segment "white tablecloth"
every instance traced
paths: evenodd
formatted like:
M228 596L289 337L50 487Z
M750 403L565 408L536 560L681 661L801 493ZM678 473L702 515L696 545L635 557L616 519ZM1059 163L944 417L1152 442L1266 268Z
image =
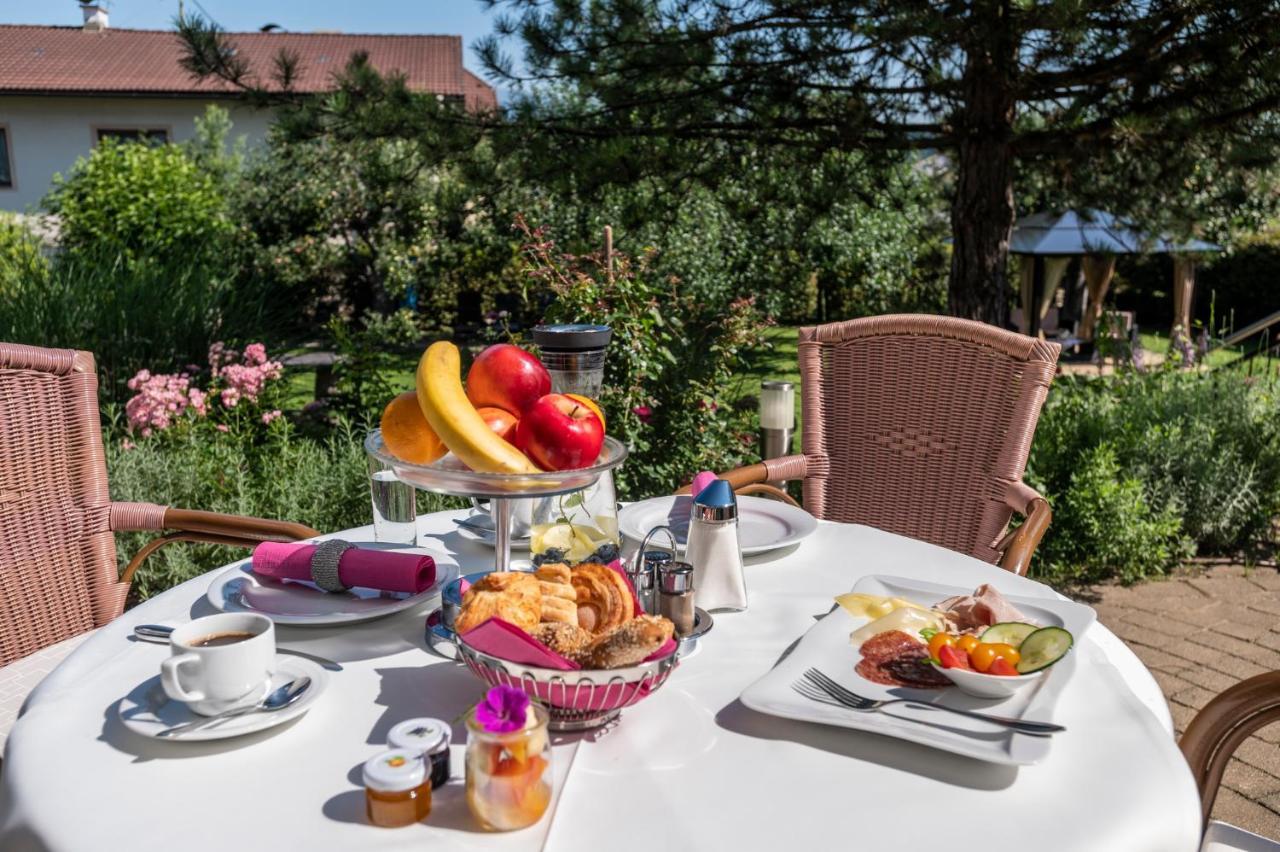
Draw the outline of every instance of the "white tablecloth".
M186 619L212 611L203 598L210 576L193 579L124 614L83 645L37 689L10 736L0 779L0 850L101 850L414 849L625 850L681 849L1038 850L1190 852L1198 847L1199 809L1195 785L1172 738L1170 716L1156 684L1134 655L1099 624L1076 649L1083 659L1054 719L1070 727L1039 766L1016 768L989 765L871 734L778 719L749 711L736 698L863 574L885 573L971 585L993 580L1011 594L1048 597L1051 589L955 553L865 527L827 523L797 548L748 560L749 612L721 615L698 653L684 661L661 692L625 712L619 725L594 735L561 738L556 747L557 799L552 812L533 828L505 835L483 834L472 824L461 794L463 733L455 728L454 783L439 791L428 822L395 831L365 826L358 769L397 721L424 714L452 720L479 697L481 686L465 669L425 651L422 611L340 629L281 628L279 643L341 662L320 702L304 717L275 729L235 740L201 744L157 743L130 733L115 717L117 700L156 672L166 648L128 640L133 624ZM491 566L493 552L456 534L447 512L420 518L420 531L471 571ZM341 534L354 541L371 538L366 528Z

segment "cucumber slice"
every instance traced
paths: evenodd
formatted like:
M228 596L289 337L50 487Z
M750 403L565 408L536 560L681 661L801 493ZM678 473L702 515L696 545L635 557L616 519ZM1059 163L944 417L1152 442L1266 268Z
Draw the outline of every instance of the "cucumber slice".
M1002 622L989 627L980 637L980 641L986 643L1006 643L1017 649L1027 637L1039 629L1036 625L1017 622Z
M1055 663L1069 651L1073 643L1072 633L1060 627L1045 627L1032 632L1021 644L1019 650L1021 658L1016 668L1020 674L1026 674L1041 670Z

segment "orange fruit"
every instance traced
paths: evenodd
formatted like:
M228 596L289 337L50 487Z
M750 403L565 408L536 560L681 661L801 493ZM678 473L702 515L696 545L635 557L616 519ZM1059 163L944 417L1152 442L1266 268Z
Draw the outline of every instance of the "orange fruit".
M383 440L388 450L397 457L405 461L418 464L428 464L444 456L447 452L447 448L431 428L421 410L415 392L410 391L394 397L384 409L380 423Z
M597 416L601 423L603 431L607 432L607 424L602 410L595 401L582 395L572 394L564 394L569 398L581 404Z

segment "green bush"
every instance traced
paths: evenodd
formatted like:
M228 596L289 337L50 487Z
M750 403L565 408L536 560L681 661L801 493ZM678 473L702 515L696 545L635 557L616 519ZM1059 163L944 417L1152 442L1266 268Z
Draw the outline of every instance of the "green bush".
M1276 383L1253 380L1229 369L1206 373L1167 370L1145 375L1130 372L1110 377L1060 376L1051 388L1028 464L1027 480L1048 497L1056 515L1033 570L1054 579L1094 579L1106 575L1129 581L1171 568L1190 553L1234 555L1274 549L1272 521L1280 511L1280 426L1276 419ZM1110 487L1103 487L1104 472L1112 469ZM1172 536L1166 524L1172 517L1178 521Z
M556 297L545 313L546 321L604 323L614 329L606 364L602 402L610 434L630 447L630 459L616 474L620 499L636 499L671 492L701 469L724 470L744 462L753 451L752 411L737 410L729 401L737 398L734 373L745 350L760 344L765 322L749 298L714 305L688 296L671 283L653 275L647 255L635 261L623 254L615 255L613 276L608 275L602 255L578 256L560 253L542 231L531 230L518 219L528 241L524 250L530 293L549 291Z
M216 176L180 145L155 145L103 139L87 158L80 158L66 177L59 175L45 203L49 210L59 216L63 248L73 251L88 250L92 255L117 254L131 261L142 258L182 258L195 265L218 251L231 230L226 208L225 189Z
M42 251L42 241L18 217L0 212L0 300L12 298L18 294L23 282L28 279L42 280L47 273L48 263Z

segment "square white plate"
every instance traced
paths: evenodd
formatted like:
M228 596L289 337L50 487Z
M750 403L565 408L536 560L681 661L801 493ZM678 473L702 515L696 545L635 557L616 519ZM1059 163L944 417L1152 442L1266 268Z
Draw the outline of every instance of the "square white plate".
M855 618L838 606L808 630L795 647L769 672L740 694L744 705L760 713L883 734L989 762L1013 765L1035 764L1047 755L1052 738L1030 736L957 715L897 705L873 712L862 712L826 705L803 697L791 687L809 667L819 669L852 692L873 699L905 698L1010 717L1053 722L1053 709L1061 692L1067 686L1080 656L1078 647L1047 671L1038 683L1011 698L1000 700L980 699L965 695L955 686L932 690L884 686L866 680L854 671L862 655L850 645L849 634L868 622L868 618ZM1092 608L1068 601L1005 595L1028 618L1043 626L1061 626L1072 633L1077 647L1097 617ZM954 595L970 594L974 589L890 576L873 575L860 579L853 588L854 592L904 598L927 607Z

